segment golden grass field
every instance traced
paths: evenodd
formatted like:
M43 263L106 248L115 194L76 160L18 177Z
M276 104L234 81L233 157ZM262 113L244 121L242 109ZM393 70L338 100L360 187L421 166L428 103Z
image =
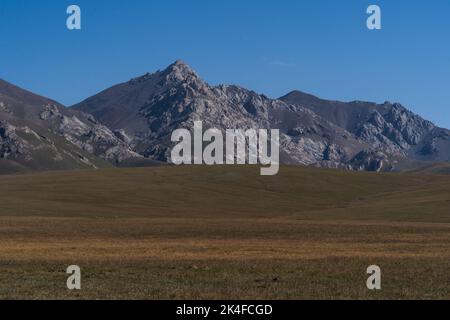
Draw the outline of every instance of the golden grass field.
M0 299L326 299L450 299L450 177L445 175L357 173L298 167L282 167L278 176L260 177L258 167L221 166L217 167L190 166L178 167L166 167L60 172L0 176ZM72 264L80 265L82 272L82 290L70 292L66 287L66 267ZM382 291L369 291L366 287L366 268L374 263L382 268Z

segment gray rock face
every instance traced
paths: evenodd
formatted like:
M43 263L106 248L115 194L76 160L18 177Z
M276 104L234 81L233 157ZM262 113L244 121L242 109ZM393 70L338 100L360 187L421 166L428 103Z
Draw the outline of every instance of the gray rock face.
M0 123L0 158L14 163L23 168L37 170L68 169L81 168L96 168L101 165L95 158L83 153L82 151L72 146L67 142L64 143L51 133L36 127L34 129L12 120L16 124L2 120Z
M122 140L107 127L99 123L91 116L80 113L76 114L65 114L65 109L59 110L53 105L46 105L41 113L40 118L55 124L53 130L78 147L88 152L101 158L115 163L119 163L130 158L140 158L143 157L133 151L126 141Z
M449 131L438 127L410 111L398 103L385 102L384 104L356 101L348 103L324 100L298 91L294 91L280 99L286 102L306 107L349 132L370 145L373 150L381 152L388 158L405 159L412 161L416 160L425 161L450 161L450 148Z
M11 125L5 121L0 121L0 158L6 158L22 156L29 159L30 153L30 145L26 140L21 138L18 134L19 129ZM24 132L32 132L29 128L26 127L21 129Z
M9 113L11 113L11 111L8 107L4 102L0 102L0 112Z
M436 162L449 161L450 157L450 130L435 127L429 132L413 147L409 150L408 157L414 158L423 161L432 161Z
M350 162L349 166L352 170L363 171L373 171L377 172L384 171L389 171L393 168L391 164L388 159L387 155L380 151L362 151L356 155Z

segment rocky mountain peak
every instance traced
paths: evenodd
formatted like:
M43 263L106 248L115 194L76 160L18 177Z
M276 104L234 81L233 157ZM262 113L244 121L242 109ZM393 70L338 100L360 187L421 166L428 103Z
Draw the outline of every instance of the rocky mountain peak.
M282 163L321 166L319 167L377 171L392 170L401 160L442 161L450 159L450 131L438 128L399 104L387 102L383 104L360 101L344 102L322 99L307 93L295 91L279 99L273 99L242 87L231 85L210 86L185 62L178 60L165 69L141 76L107 89L69 109L54 101L38 96L7 83L0 82L0 120L5 120L0 125L0 157L27 167L54 168L87 166L91 167L104 166L108 162L122 166L152 163L156 161L170 161L171 135L176 128L192 128L195 121L202 121L204 129L214 127L224 132L228 129L280 129L280 159Z
M173 83L198 81L201 79L198 75L191 67L181 60L178 60L172 64L168 67L163 72L165 79Z
M147 158L160 161L170 161L171 133L178 128L192 128L194 121L201 120L204 128L213 127L223 130L234 128L280 129L281 162L291 164L316 165L321 167L379 171L390 169L397 159L416 158L416 150L420 150L422 158L427 157L446 159L447 155L442 152L450 141L447 137L437 138L438 132L433 133L433 125L398 104L389 103L379 104L361 101L343 102L323 99L297 90L276 100L238 86L230 85L211 86L200 78L192 68L180 59L165 69L142 77L132 86L126 83L114 86L78 104L74 108L95 116L98 121L112 130L123 141L129 144L133 151Z

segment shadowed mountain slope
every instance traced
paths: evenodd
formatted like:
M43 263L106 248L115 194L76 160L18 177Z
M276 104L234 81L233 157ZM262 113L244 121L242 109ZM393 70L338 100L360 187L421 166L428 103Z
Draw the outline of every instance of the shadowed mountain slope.
M3 167L13 167L20 171L28 169L38 170L109 167L109 162L114 163L131 158L141 157L130 149L128 145L105 126L101 124L90 115L75 110L69 109L54 101L34 94L4 81L0 79L0 161Z
M302 106L309 109L324 118L350 132L359 138L376 148L410 161L450 161L450 131L439 127L415 114L399 104L387 102L380 104L359 101L347 102L324 100L309 94L298 91L294 91L279 99L287 103Z

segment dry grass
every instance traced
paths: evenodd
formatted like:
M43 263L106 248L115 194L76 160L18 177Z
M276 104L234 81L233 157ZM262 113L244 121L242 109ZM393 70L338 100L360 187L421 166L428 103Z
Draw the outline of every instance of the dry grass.
M260 177L257 168L213 167L165 167L157 168L62 172L0 177L0 298L42 298L215 299L290 299L309 298L351 299L450 298L450 181L447 176L355 173L293 167L283 167L277 177ZM83 277L81 292L71 292L65 288L65 268L71 264L81 265ZM367 291L365 269L372 264L379 264L383 272L382 290L378 292Z

